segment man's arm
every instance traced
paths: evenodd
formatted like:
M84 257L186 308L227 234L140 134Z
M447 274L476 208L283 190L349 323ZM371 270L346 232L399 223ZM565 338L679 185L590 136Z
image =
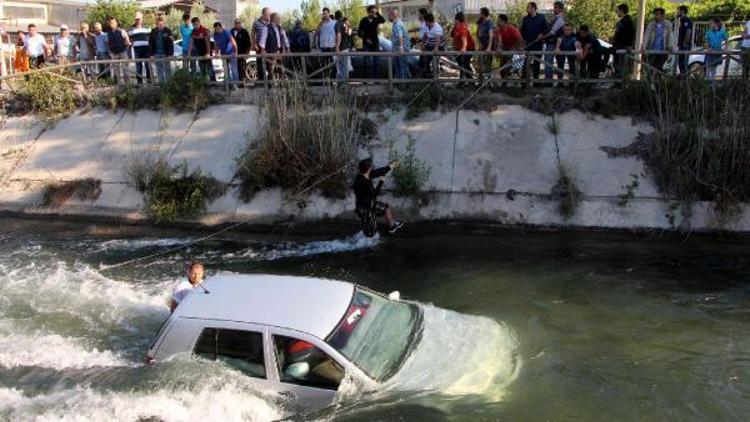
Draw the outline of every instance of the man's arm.
M435 39L435 45L433 49L434 52L438 52L442 41L442 35L437 35Z
M207 36L203 38L206 46L206 56L210 56L211 54L210 41L210 37Z
M267 28L264 28L261 33L257 47L259 49L260 53L265 53L265 49L267 40L268 32Z
M385 175L391 171L391 166L389 165L387 166L371 170L370 177L372 179L385 176Z
M192 54L194 45L192 36L191 36L188 43L188 56L191 56ZM184 43L184 40L183 41Z
M257 51L258 47L256 41L256 31L254 23L251 28L250 35L250 48L253 50Z
M233 46L233 50L234 54L232 55L236 56L238 53L238 47L235 39L230 34L230 39L231 43Z

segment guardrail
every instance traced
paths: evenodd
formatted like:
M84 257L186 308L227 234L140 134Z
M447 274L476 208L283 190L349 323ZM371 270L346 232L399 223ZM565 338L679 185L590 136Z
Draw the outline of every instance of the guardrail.
M460 53L456 51L362 52L323 52L191 57L174 57L116 60L91 60L58 65L47 65L41 68L0 77L0 84L7 86L25 76L40 72L48 72L85 86L93 81L104 78L113 79L118 83L128 83L135 79L147 84L159 84L177 68L187 67L196 72L202 72L211 79L211 84L228 90L237 85L266 88L293 80L303 80L310 84L345 83L386 85L392 89L396 85L414 83L470 83L480 81L508 82L524 86L557 84L564 85L598 84L622 82L629 78L642 78L679 73L678 58L685 57L689 72L702 77L706 74L713 79L747 78L750 52L742 50L645 51L619 50L604 54L601 63L575 60L577 52L509 51L493 52L477 51ZM246 72L238 80L227 78L228 70L236 61L244 60ZM352 61L353 68L343 77L336 77L337 61ZM393 70L396 60L406 65L410 76L400 79ZM712 57L719 64L706 70L705 57ZM553 79L543 79L545 66L553 72ZM539 78L532 77L537 64L541 69ZM615 67L616 63L622 63L620 73Z

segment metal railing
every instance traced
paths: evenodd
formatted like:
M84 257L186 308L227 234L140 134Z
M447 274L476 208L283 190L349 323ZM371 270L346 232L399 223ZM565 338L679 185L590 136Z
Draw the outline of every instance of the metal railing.
M223 86L227 91L240 84L245 87L269 87L300 79L310 84L327 84L334 82L348 84L378 84L393 88L397 85L416 83L471 83L490 80L519 86L548 85L578 86L584 84L601 84L623 82L630 78L641 78L680 73L679 58L684 57L689 73L703 77L706 72L705 57L711 57L719 64L711 67L707 73L717 80L748 77L749 52L745 50L644 51L619 50L603 54L601 61L576 61L577 52L513 51L492 52L476 51L463 53L454 51L424 52L420 51L398 52L368 52L255 54L231 56L176 57L138 59L81 61L58 65L53 64L21 73L13 73L0 77L0 84L6 88L27 75L42 72L49 72L85 86L103 78L112 79L119 83L126 83L138 80L145 84L159 84L164 81L157 75L168 76L177 68L185 67L205 74L213 86ZM228 70L235 60L245 62L245 75L232 81L228 76ZM336 77L337 63L340 59L352 62L353 71L347 72L346 77ZM396 60L407 66L410 76L400 79L393 70ZM551 69L554 79L544 79L544 67ZM460 61L469 65L460 66L457 59L462 56L469 59ZM167 66L167 72L158 72L158 68ZM634 74L632 69L640 67L639 74ZM561 67L558 60L571 57L575 60L561 60ZM541 77L533 77L537 70ZM373 58L380 64L373 65ZM138 63L142 71L136 71Z

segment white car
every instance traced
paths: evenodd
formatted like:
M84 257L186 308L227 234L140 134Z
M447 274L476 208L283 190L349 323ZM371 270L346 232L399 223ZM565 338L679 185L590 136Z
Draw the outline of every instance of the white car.
M476 394L472 389L505 386L514 379L520 367L515 351L515 337L509 329L487 318L467 316L433 307L399 300L393 292L390 298L350 283L323 279L285 276L228 274L211 277L185 298L162 326L148 351L147 363L158 363L175 356L188 354L220 363L245 374L260 391L271 393L297 412L320 409L349 394L374 391L386 385L403 390L441 391L447 394Z
M246 77L251 80L256 79L255 62L255 52L250 52L250 57L246 58ZM217 81L223 81L224 67L221 59L217 58L212 58L212 67ZM176 40L174 43L174 52L173 57L182 58L182 40ZM178 66L182 66L182 64L178 62ZM211 42L213 43L213 38L211 38Z
M724 55L721 63L718 67L717 75L723 78L725 67L729 58L729 61L728 76L742 76L742 59L739 54L730 54L728 55ZM705 75L705 55L690 55L688 59L688 70L691 74L698 75ZM729 50L740 50L742 38L741 36L736 36L728 38L727 45ZM698 49L703 49L703 47L699 47Z

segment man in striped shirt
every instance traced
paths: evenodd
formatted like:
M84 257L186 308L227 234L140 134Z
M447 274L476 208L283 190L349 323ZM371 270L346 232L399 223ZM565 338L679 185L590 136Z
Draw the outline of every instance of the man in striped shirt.
M151 30L143 26L143 16L141 12L137 12L135 15L135 22L133 27L128 31L128 35L131 41L133 49L133 58L138 59L148 59L150 54L149 43L149 37ZM151 70L149 64L142 61L136 61L136 73L138 85L143 83L143 75L145 74L147 80L151 79Z
M268 7L264 7L261 11L261 15L252 25L250 38L251 38L252 49L258 54L265 54L265 47L261 44L261 40L265 40L268 35L268 27L270 23L270 19L271 11ZM260 80L265 80L267 76L266 58L256 57L257 79Z

